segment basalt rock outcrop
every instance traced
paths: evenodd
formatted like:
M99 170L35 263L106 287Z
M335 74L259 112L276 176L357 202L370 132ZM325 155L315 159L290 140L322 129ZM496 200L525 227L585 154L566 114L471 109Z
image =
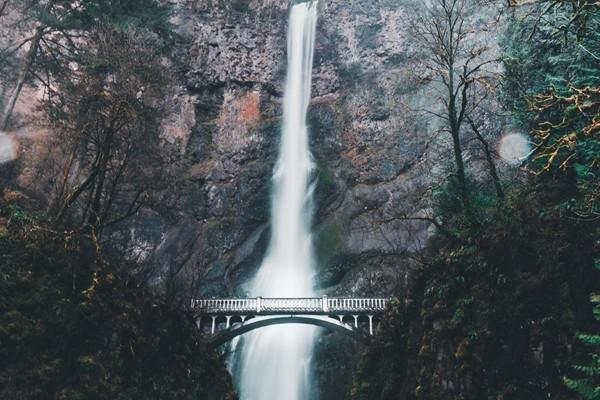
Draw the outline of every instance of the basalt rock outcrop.
M285 52L286 21L290 1L248 2L181 2L175 20L182 38L175 52L186 91L180 96L181 108L178 129L167 130L179 144L189 166L181 178L185 183L171 209L176 218L152 226L162 231L156 249L147 255L146 263L154 268L158 279L176 264L186 264L182 271L200 270L202 294L243 293L244 282L258 266L268 240L270 180L279 138L286 57ZM317 286L327 294L359 294L390 293L400 287L409 261L405 256L416 250L426 236L427 226L422 223L409 223L386 218L387 211L405 210L407 215L417 212L423 205L411 200L424 175L419 163L426 146L426 139L412 116L410 66L404 63L412 50L402 23L408 11L397 4L331 1L322 3L316 48L312 103L308 112L315 167L315 245L319 268ZM138 242L144 242L143 233L139 232Z

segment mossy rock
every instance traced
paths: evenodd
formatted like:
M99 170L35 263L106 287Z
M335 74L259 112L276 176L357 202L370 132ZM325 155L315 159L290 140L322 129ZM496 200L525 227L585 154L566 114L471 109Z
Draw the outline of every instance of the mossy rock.
M316 252L319 263L325 264L335 255L343 240L343 228L337 221L333 221L327 224L318 232L316 239Z

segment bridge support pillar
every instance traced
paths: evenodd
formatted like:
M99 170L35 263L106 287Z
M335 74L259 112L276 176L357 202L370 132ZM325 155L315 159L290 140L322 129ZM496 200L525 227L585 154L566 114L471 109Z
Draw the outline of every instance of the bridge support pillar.
M369 332L372 337L373 335L373 317L372 315L368 315L369 323Z
M353 315L354 319L354 324L355 328L358 328L358 315Z
M342 325L343 323L343 315L338 315L339 320Z
M242 324L243 323L244 323L247 317L248 316L243 315L241 316L240 316Z
M198 317L196 320L196 325L199 331L200 330L201 332L201 325L202 317Z
M230 321L232 317L230 316L226 316L226 328L228 329L230 326Z
M215 333L216 323L216 318L218 317L214 316L211 316L212 319L211 334L214 334Z

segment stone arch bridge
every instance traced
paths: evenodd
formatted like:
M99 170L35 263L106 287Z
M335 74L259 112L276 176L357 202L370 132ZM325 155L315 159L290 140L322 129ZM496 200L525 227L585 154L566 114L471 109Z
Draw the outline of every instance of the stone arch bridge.
M379 318L388 305L388 299L382 298L331 298L325 296L318 298L264 298L198 299L192 300L191 306L197 316L197 327L204 333L209 336L211 345L217 347L242 334L266 326L281 324L305 324L318 326L346 334L354 339L364 343L368 342L378 324Z

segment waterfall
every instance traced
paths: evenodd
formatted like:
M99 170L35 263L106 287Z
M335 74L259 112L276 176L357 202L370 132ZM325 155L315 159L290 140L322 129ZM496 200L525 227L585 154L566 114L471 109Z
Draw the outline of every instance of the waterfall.
M310 177L313 166L309 145L306 118L310 97L313 54L317 16L317 0L295 5L291 9L288 31L288 66L284 100L282 134L277 162L274 170L271 217L272 236L266 255L250 287L251 295L267 297L305 297L314 296L313 282L314 264L310 227L312 202ZM310 398L310 362L316 331L314 327L295 325L265 327L242 337L241 352L236 362L239 373L238 386L242 400L304 400Z

